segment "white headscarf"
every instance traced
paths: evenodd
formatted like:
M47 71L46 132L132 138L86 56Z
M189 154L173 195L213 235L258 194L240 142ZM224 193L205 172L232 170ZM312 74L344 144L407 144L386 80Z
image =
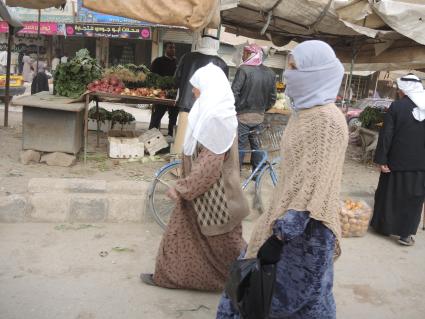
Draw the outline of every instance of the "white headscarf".
M297 70L286 70L284 74L286 82L286 89L285 93L292 99L295 109L306 109L335 102L342 80L344 72L344 68L331 47L323 41L313 40L298 44L291 53L295 61Z
M412 74L410 74L397 79L397 84L399 89L405 93L413 102L417 106L412 112L415 119L421 122L425 119L425 91L421 81L418 77Z
M210 36L203 36L198 39L198 41L196 47L196 52L198 52L206 55L217 56L220 45L220 41L215 38Z
M230 85L226 76L222 70L214 64L211 63L206 66L201 68L196 71L190 80L191 85L199 89L201 93L200 97L196 100L188 115L188 125L183 148L184 155L192 156L198 142L211 151L216 154L223 154L231 147L236 136L237 126L238 125L234 103L235 101Z

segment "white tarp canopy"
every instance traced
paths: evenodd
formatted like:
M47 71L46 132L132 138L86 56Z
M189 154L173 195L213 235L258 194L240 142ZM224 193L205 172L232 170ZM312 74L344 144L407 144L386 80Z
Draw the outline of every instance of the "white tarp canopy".
M299 42L308 39L322 39L333 46L342 60L349 64L355 54L356 69L370 70L395 69L415 67L420 68L425 66L425 0L240 0L236 7L222 11L222 22L228 31L254 38L270 39L276 46L282 46L292 40Z

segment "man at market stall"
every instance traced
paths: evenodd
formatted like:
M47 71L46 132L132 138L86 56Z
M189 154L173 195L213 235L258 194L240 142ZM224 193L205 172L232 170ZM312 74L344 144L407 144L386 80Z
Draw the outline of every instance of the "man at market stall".
M274 72L263 64L263 53L262 48L255 44L251 44L244 47L243 57L242 58L243 62L236 74L232 85L232 89L234 94L238 121L238 128L240 165L242 166L244 154L243 150L248 150L248 140L252 151L259 149L258 140L258 136L255 132L259 131L264 120L264 113L272 107L276 101L276 76ZM253 172L262 159L262 155L255 152L253 152L250 158Z
M415 242L414 237L420 222L423 203L425 196L425 91L420 79L411 73L397 80L398 92L400 99L392 103L385 116L383 127L380 132L374 161L379 165L381 172L378 187L375 194L375 201L374 212L371 225L380 234L400 236L398 241L401 245L412 246Z
M177 85L179 90L178 97L176 104L179 109L178 127L173 149L173 153L181 153L187 124L187 117L196 99L195 98L192 92L193 87L189 81L193 74L200 68L212 63L221 68L228 78L229 70L227 64L218 56L218 52L220 44L218 38L210 35L202 35L199 39L197 43L195 52L191 52L184 55L180 61L175 76Z
M49 91L48 76L45 71L45 66L43 62L40 62L38 68L38 72L33 79L31 85L31 95L44 91Z
M156 58L152 63L151 67L151 71L161 76L174 76L177 66L177 60L175 56L175 44L171 42L166 42L164 45L165 50L165 54L161 57ZM173 131L177 121L178 113L178 108L174 106L170 106L158 104L153 105L153 106L149 129L156 128L160 130L161 120L165 113L168 111L169 122L168 127L168 135L173 137Z

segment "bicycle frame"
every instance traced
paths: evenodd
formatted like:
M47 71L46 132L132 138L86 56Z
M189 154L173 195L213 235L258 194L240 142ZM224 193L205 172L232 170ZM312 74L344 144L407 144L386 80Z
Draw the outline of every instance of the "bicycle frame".
M259 174L258 173L258 177L255 182L256 184L256 189L257 187L258 189L260 180L259 177L263 175L268 166L270 167L270 174L272 181L273 185L275 185L276 186L278 182L278 178L277 174L272 166L279 163L281 159L280 157L275 157L268 165L264 165Z
M244 155L248 153L258 153L263 155L262 159L255 169L244 182L242 186L243 191L247 186L251 180L253 180L255 175L260 176L259 172L264 170L267 166L266 164L268 161L268 152L263 150L241 150L241 151Z

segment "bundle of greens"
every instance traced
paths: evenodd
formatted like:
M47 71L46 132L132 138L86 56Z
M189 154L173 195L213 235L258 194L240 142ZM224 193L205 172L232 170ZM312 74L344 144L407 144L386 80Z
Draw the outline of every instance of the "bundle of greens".
M95 59L91 58L88 49L82 49L77 52L75 57L67 63L59 64L54 75L54 86L56 94L72 98L77 98L85 92L87 85L93 81L101 78L102 74L102 70Z
M111 112L110 112L105 109L101 107L99 107L99 111L97 114L96 109L96 107L91 107L88 113L88 117L91 119L95 120L99 120L100 122L105 123L106 120L111 120Z
M113 129L116 123L120 124L122 129L125 124L128 124L134 121L135 121L135 119L133 115L123 110L113 110L111 113L111 126Z
M147 75L150 71L143 65L138 66L131 64L121 65L114 66L105 70L105 76L113 76L117 78L125 83L137 83L145 81Z
M157 74L153 73L149 73L146 79L142 85L142 87L152 88L156 88L158 89L167 90L174 89L176 86L174 77L170 76L161 76Z
M362 112L359 117L359 119L362 123L362 127L370 129L376 129L378 124L382 122L383 122L385 113L381 110L380 109L368 106Z

